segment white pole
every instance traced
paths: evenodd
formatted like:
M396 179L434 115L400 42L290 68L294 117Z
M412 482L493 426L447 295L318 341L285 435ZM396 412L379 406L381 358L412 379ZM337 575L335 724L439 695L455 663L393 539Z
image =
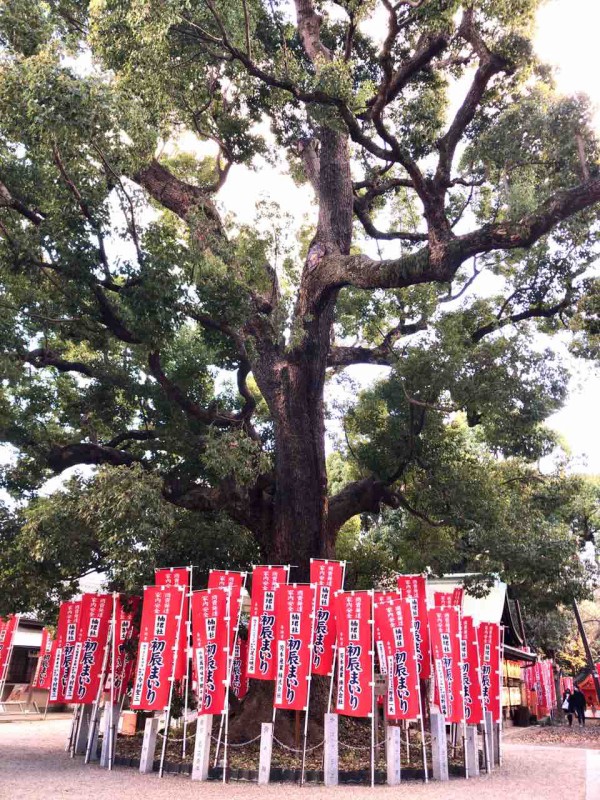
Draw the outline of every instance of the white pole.
M112 619L113 633L111 647L111 677L110 698L109 721L108 734L109 738L108 755L108 770L111 771L113 766L116 735L114 715L115 697L115 682L117 627L116 607L118 600L121 607L120 595L115 592L113 595L113 615ZM121 684L122 697L124 697L124 691Z
M372 705L371 744L371 787L375 786L375 736L376 714L375 676L375 640L374 611L373 607L374 603L374 594L373 590L369 590L369 595L371 599L371 611L370 615L371 635L371 681Z
M179 648L179 638L181 627L181 619L183 615L186 590L182 586L181 595L181 599L179 621L176 631L175 644L173 650L173 660L168 702L168 706L165 710L165 729L163 735L163 741L160 762L159 773L159 777L163 777L164 764L170 723L172 699L175 680L175 675L177 664L177 659Z
M313 594L313 598L311 618L311 632L309 646L309 673L307 677L308 684L307 703L305 710L302 761L301 774L301 787L304 783L307 740L310 700L310 693L312 681L313 645L316 611L316 601L318 588L317 584L310 584Z
M229 711L229 689L231 673L231 669L235 652L235 641L233 647L233 653L229 652L230 642L231 620L231 588L227 587L227 672L225 682L225 691L224 710L223 712L225 725L224 742L223 777L223 783L226 783L228 752ZM234 635L235 640L237 639L237 626ZM238 605L238 615L241 608L241 602ZM240 593L240 602L241 600L241 591Z
M19 627L21 614L17 613L15 616L15 625L12 632L10 644L8 649L7 658L5 662L1 678L0 679L0 704L2 704L3 696L8 675L11 660L14 646L14 640Z
M191 564L188 568L189 573L188 592L188 617L186 623L186 641L185 650L186 664L185 687L183 739L182 748L182 758L185 760L187 743L187 733L189 698L190 686L190 681L191 661L189 657L189 646L191 631L191 601L193 586L193 567Z
M108 661L108 657L111 647L113 631L113 621L112 619L108 630L107 639L105 643L99 684L92 710L85 755L84 763L86 764L90 761L94 744L96 739L95 735L98 721L98 712L103 692ZM114 616L114 595L113 597L113 618Z
M337 654L337 637L334 643L334 647L332 668L330 681L327 713L331 713L332 696ZM341 561L342 567L342 579L340 592L344 590L346 566L347 561Z
M236 627L234 633L233 651L229 654L228 681L231 682L231 679L235 654L235 650L239 635L239 631L243 602L243 591L245 590L248 572L241 572L242 578L242 584L238 601L238 607ZM223 730L223 716L221 715L219 730L215 752L215 757L213 767L217 766Z
M458 635L459 657L459 665L461 677L461 683L460 692L462 707L462 731L463 755L465 770L465 777L467 780L470 776L469 771L469 765L467 755L467 740L466 717L465 695L464 688L462 684L462 680L464 673L463 666L464 668L462 641L462 616L460 608L457 606L458 616Z
M421 688L419 668L419 663L416 642L416 638L415 617L412 611L412 604L408 603L411 610L413 641L417 677L416 690L418 695L419 707L419 716L421 735L422 754L424 769L424 782L428 784L428 773L424 722L423 701L421 692Z

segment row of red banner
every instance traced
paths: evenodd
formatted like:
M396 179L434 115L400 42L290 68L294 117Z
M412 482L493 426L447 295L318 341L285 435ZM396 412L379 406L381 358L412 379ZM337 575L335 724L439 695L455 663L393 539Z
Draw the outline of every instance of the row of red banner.
M380 672L388 676L384 705L389 720L417 719L422 715L420 681L433 675L435 679L435 701L449 722L481 723L484 709L490 710L495 720L500 720L501 645L499 624L483 623L476 627L471 617L461 615L462 591L435 594L436 607L427 609L425 576L399 576L396 592L343 591L343 562L312 561L310 585L288 584L289 566L262 566L254 567L247 642L237 637L245 573L221 570L211 570L208 589L190 594L190 568L156 570L156 586L145 588L139 631L134 626L141 598L115 598L115 640L108 646L113 595L94 594L62 604L55 641L44 640L35 686L50 689L50 702L89 703L98 695L102 670L107 677L103 688L109 692L114 671L114 691L117 701L133 679L131 706L137 710L164 710L168 704L171 682L183 679L187 669L187 647L191 635L192 673L197 688L198 713L220 714L225 710L228 684L240 699L247 693L249 678L275 681L275 708L298 710L307 709L311 674L332 675L337 646L337 712L359 718L372 714L374 673L377 654ZM132 648L138 638L135 672Z

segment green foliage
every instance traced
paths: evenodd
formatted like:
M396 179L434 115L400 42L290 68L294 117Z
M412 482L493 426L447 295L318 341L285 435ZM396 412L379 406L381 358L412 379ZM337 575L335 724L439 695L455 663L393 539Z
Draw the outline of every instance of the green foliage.
M194 580L198 587L204 587L210 567L244 568L257 556L256 547L247 531L223 517L201 516L172 505L163 498L161 480L140 468L104 468L88 479L73 478L61 489L46 497L40 497L23 508L12 512L5 507L0 507L0 616L10 612L35 610L45 619L53 621L59 601L77 593L81 577L92 572L101 574L109 589L133 593L141 591L143 585L153 583L154 566L195 565Z

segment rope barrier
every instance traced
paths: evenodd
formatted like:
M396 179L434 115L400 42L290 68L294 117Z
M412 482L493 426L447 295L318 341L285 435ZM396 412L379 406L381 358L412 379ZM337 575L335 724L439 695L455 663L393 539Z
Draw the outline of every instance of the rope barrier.
M300 749L289 747L279 740L273 735L273 740L283 748L291 752L298 753L302 753L304 749L300 748ZM306 749L306 753L316 750L324 744L324 740L318 743L318 744Z
M338 744L343 747L345 747L349 749L367 751L371 751L371 745L365 746L353 745L345 743L338 739ZM382 747L384 744L384 742L381 742L375 745L375 749Z
M261 738L260 734L252 739L245 742L237 743L228 742L228 748L240 748L251 744L257 741ZM218 742L218 738L212 735L211 734L211 739L216 742Z
M186 737L176 738L169 736L168 738L170 742L181 742L185 739L187 740L195 738L196 734L197 733L193 733L191 734L190 734ZM165 739L165 733L161 731L157 731L158 735Z

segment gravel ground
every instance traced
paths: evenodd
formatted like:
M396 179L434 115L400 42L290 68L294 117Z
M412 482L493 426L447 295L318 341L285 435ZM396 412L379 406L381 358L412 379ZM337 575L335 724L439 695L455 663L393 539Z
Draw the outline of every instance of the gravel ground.
M579 726L576 721L571 728L565 722L546 726L539 725L522 728L514 727L506 729L505 741L512 743L517 743L543 745L554 745L562 747L574 747L600 750L600 719L587 720L584 727Z
M71 760L63 750L69 726L68 720L49 720L42 722L17 722L0 725L0 799L5 800L43 800L59 798L90 800L118 800L122 798L142 798L146 800L169 800L175 796L179 800L257 800L281 798L288 800L318 800L325 798L340 800L398 798L402 800L503 800L514 797L520 800L543 800L550 798L576 800L586 800L586 751L508 743L504 750L504 766L491 776L466 781L455 779L446 784L422 784L411 782L397 788L378 787L372 790L365 787L299 787L275 784L265 788L252 784L193 783L183 776L167 776L160 780L157 775L142 775L130 768L115 768L111 774L95 765L84 766L81 756Z

